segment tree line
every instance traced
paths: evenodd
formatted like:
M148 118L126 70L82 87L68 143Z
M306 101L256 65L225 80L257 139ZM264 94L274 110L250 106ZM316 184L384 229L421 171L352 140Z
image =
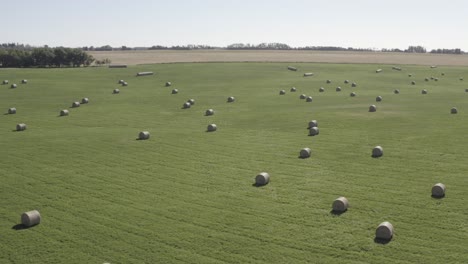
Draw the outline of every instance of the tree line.
M62 47L50 48L46 46L44 47L27 49L26 46L20 46L16 48L11 47L5 48L1 48L4 46L0 46L0 66L3 67L73 67L88 66L92 64L95 60L92 55L90 55L81 49L77 48L68 48Z

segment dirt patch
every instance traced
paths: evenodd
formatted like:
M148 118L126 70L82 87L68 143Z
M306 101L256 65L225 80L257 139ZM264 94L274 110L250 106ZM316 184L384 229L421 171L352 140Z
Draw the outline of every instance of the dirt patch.
M90 51L89 53L97 59L109 58L113 64L126 64L130 65L162 63L189 62L313 62L336 63L365 63L388 64L403 65L401 64L431 65L468 66L468 55L425 54L409 53L356 52L294 51L282 51L268 50L264 51L214 50L186 50L182 51L168 50L146 50L142 51Z

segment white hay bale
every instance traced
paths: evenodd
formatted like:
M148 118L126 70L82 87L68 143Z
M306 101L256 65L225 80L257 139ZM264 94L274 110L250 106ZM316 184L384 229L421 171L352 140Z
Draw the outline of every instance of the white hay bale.
M229 102L230 103L235 101L235 97L231 97L233 96L227 98L227 102Z
M286 93L286 91L284 90L280 90L279 94L281 95L285 95Z
M294 87L291 87L290 92L295 92L298 90Z
M213 132L217 130L217 125L215 124L209 124L207 127L207 131L209 132Z
M310 73L304 73L303 76L305 77L309 77L314 75L315 74L308 72Z
M16 108L12 107L14 108L9 108L8 110L8 114L16 114L16 110L17 112Z
M382 100L382 96L377 96L376 98L376 102L381 102Z
M403 70L399 67L393 66L392 69L395 70L400 71Z
M369 108L369 112L376 112L377 108L376 105L370 105Z
M120 90L118 89L114 89L113 92L113 94L119 94L120 92Z
M436 183L432 188L432 196L438 198L444 197L445 195L446 190L446 186L442 183Z
M306 102L312 102L313 100L314 99L310 96L309 96L306 98Z
M138 139L141 140L146 140L150 138L150 133L147 131L141 131L140 133L139 131Z
M322 87L320 87L319 90L319 92L324 92L326 90Z
M312 127L310 128L309 129L309 136L314 136L319 135L319 128L317 127Z
M266 172L260 172L255 178L255 184L258 186L260 186L268 184L270 180L270 175Z
M195 100L194 99L190 99L186 101L192 105L196 104L195 103Z
M27 84L28 80L24 79L22 80L22 84Z
M433 80L434 80L434 76L431 76L430 79Z
M333 212L339 213L343 213L344 212L348 209L349 205L349 202L347 198L345 197L340 197L336 199L335 199L332 205L332 208Z
M299 98L301 99L305 99L308 97L304 94L301 94Z
M377 227L376 231L375 238L381 240L391 240L392 236L393 238L394 230L393 225L389 222L383 222Z
M178 92L178 89L173 89L171 93L174 94L178 94L179 90Z
M110 68L127 68L127 65L125 64L111 64L107 67Z
M433 65L434 66L430 66L430 68L437 68L437 66Z
M355 92L351 92L350 95L351 97L355 97L356 95L356 93Z
M313 120L309 121L307 129L309 129L313 127L318 127L318 121L316 120Z
M336 92L341 92L342 88L341 90L341 87L337 87L336 90Z
M352 87L357 87L357 85L354 81L352 84Z
M165 85L167 87L171 86L172 85L171 82L166 82Z
M345 80L344 83L344 84L348 84L349 82L349 80Z
M27 127L26 124L22 123L18 124L16 126L16 131L22 131L26 130Z
M30 227L39 224L41 220L41 216L38 210L33 210L32 211L24 212L21 216L21 222L23 226Z
M128 83L124 81L122 84L122 86L128 86Z
M87 97L83 98L82 97L81 104L88 104L89 102L89 98L85 98Z
M17 84L13 84L12 83L11 88L17 88Z
M417 83L414 81L412 81L411 84L414 85Z
M69 111L65 109L64 109L60 111L60 116L68 116L69 115Z
M143 76L152 75L155 73L151 72L139 72L138 71L137 76Z
M297 71L297 68L292 66L288 66L287 69L293 71Z
M458 112L457 108L456 107L452 107L451 110L451 114L457 114Z
M378 69L377 68L376 73L378 73L382 72L382 69Z
M427 90L425 89L424 89L420 92L423 94L427 94Z
M213 109L208 109L205 111L205 115L207 116L211 116L215 114L213 113L215 113Z
M300 150L300 158L309 158L311 155L311 149L309 148L304 148Z
M379 157L383 156L383 148L381 146L377 146L373 148L372 153L372 157Z
M462 77L460 77L459 80L462 81L465 79Z
M72 108L75 108L80 107L80 102L77 101L72 103Z
M186 102L183 104L183 108L186 109L190 108L191 106L192 105L188 102Z
M331 80L326 80L326 83L329 84L331 83Z
M397 89L395 89L394 92L394 94L399 94L401 92Z
M3 84L5 85L9 83L9 80L3 80Z
M123 80L120 80L119 79L118 84L122 84L126 81Z

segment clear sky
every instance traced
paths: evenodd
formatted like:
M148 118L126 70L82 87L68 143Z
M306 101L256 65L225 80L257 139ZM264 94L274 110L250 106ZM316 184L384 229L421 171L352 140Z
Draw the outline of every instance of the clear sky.
M1 15L0 34L0 43L11 42L29 44L36 46L48 45L73 47L110 45L116 48L123 45L131 47L159 45L170 46L174 45L203 44L215 46L226 46L233 43L245 43L258 44L264 42L281 42L294 47L303 46L334 46L364 48L405 48L411 45L421 45L428 49L439 48L459 48L468 52L468 0L449 0L443 1L425 0L393 0L389 1L367 0L230 0L94 0L0 0Z

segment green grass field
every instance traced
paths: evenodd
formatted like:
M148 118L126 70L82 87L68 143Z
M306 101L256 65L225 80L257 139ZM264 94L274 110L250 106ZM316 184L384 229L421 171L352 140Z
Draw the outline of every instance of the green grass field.
M9 107L17 107L17 115L0 115L0 202L0 263L330 263L462 263L468 260L468 158L467 154L468 108L467 80L468 68L448 67L402 66L403 71L393 71L390 65L316 64L310 63L189 63L177 64L142 65L123 69L95 68L67 69L0 69L0 81L7 79L19 86L0 85L0 110L6 113ZM395 228L395 235L388 244L374 242L375 229L382 221L390 221ZM42 224L26 229L18 228L21 213L38 208L42 216ZM341 215L331 214L331 204L338 196L346 196L351 204L349 210ZM431 188L437 181L447 185L447 196L442 199L431 198ZM255 176L262 171L270 172L272 182L262 187L253 186ZM307 123L313 119L319 122L320 136L308 137ZM312 148L312 158L298 159L300 148ZM91 102L78 108L71 108L71 103L87 96ZM383 146L384 157L371 158L372 147ZM136 140L139 132L146 130L152 134L150 140ZM191 97L197 102L189 109L182 109L182 104ZM154 76L136 77L137 71L155 71ZM14 132L17 123L27 123L27 131ZM209 123L217 123L218 130L209 134L206 130ZM298 98L303 93L314 97L309 104ZM215 116L203 116L207 108L215 109ZM69 109L70 116L58 117L61 109ZM370 104L377 104L377 113L367 112ZM118 79L128 81L129 87L119 87ZM425 82L424 77L436 76L440 80ZM298 67L298 72L287 71L288 64ZM342 82L346 79L359 85L355 88ZM459 114L449 114L452 106L458 107ZM226 103L227 96L235 96L236 102ZM315 72L313 77L302 77L303 72ZM120 88L121 94L111 94L114 88ZM164 87L165 81L172 81L172 87ZM170 94L173 88L179 89L179 94ZM278 95L281 88L287 91L285 95ZM342 86L342 92L335 92L336 86ZM421 95L422 89L428 89L428 95ZM349 97L351 91L358 93L356 97ZM28 84L21 84L21 79L28 79ZM293 85L298 92L288 92ZM382 102L374 102L380 94Z

